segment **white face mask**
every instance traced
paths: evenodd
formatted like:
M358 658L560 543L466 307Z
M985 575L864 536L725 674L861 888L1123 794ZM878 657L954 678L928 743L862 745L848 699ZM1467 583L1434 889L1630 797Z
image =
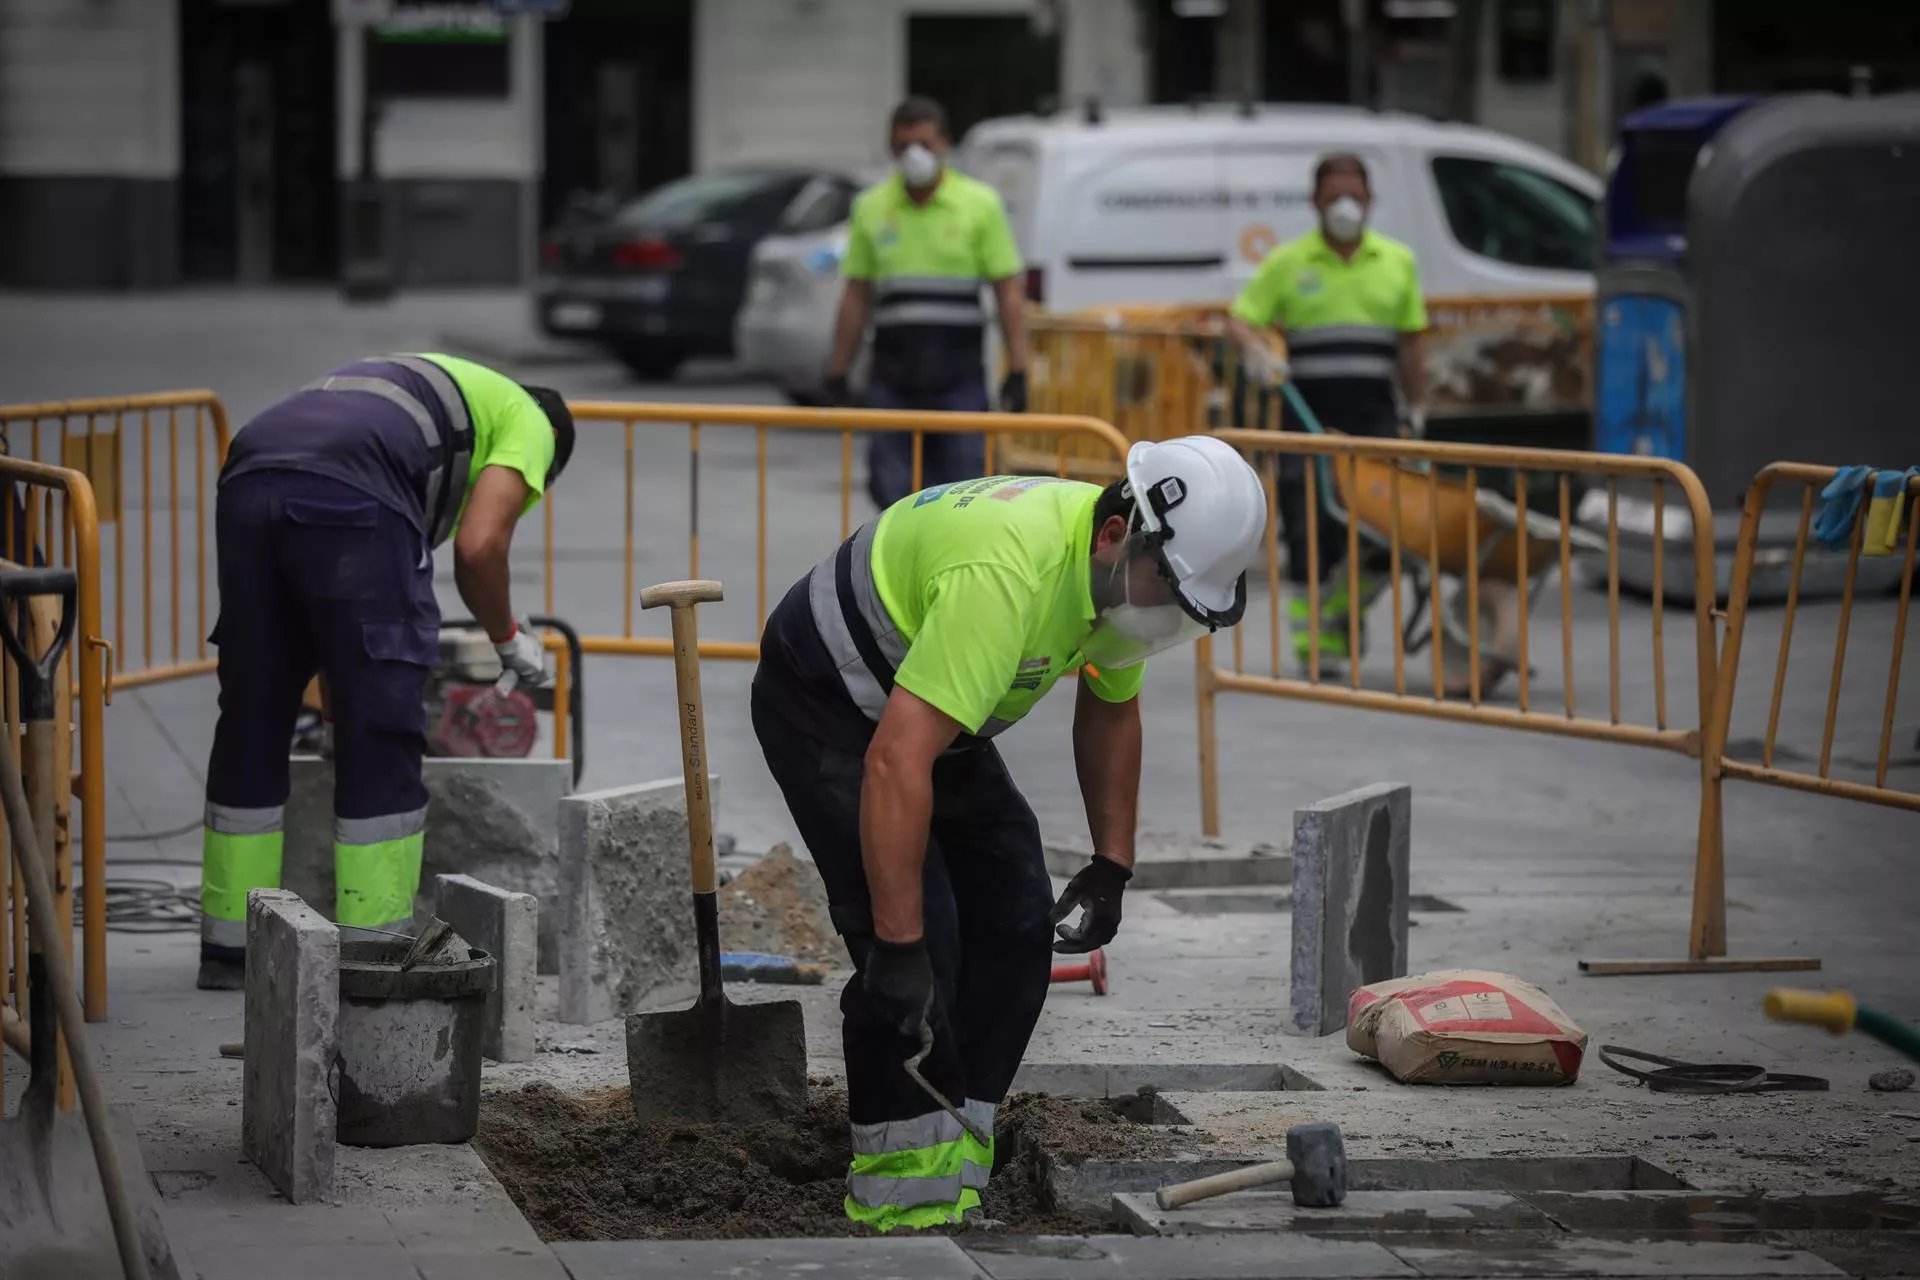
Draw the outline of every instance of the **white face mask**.
M1340 243L1350 243L1360 237L1366 225L1366 211L1355 197L1342 196L1330 203L1323 215L1324 230L1328 238Z
M932 185L941 172L941 159L929 148L918 142L909 145L897 158L896 167L909 188L921 189Z
M1107 625L1121 636L1144 645L1150 645L1171 638L1182 630L1186 615L1175 605L1144 607L1131 604L1120 604L1108 608L1101 616Z

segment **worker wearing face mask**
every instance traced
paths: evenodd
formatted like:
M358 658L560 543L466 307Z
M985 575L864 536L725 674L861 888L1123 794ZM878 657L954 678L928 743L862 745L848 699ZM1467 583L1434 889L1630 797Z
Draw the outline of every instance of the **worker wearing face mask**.
M798 581L767 620L752 690L752 721L766 760L827 889L831 917L858 969L840 997L853 1152L845 1208L850 1219L882 1230L952 1224L977 1205L995 1155L916 1085L901 1066L931 1034L923 1075L989 1137L1049 989L1051 951L1083 953L1114 939L1132 863L1143 740L1138 699L1146 656L1239 621L1245 608L1245 567L1257 556L1268 515L1263 488L1251 465L1218 438L1193 436L1133 445L1123 478L1106 487L1045 477L997 476L930 488L894 504ZM1060 678L1076 686L1072 745L1094 856L1054 901L1036 819L990 739L1022 718Z
M1372 195L1366 167L1357 155L1335 154L1322 157L1314 173L1313 203L1321 223L1315 231L1274 248L1233 304L1228 324L1256 380L1272 384L1289 377L1318 420L1330 429L1357 436L1420 435L1425 428L1426 380L1419 339L1428 322L1415 261L1410 248L1368 227ZM1311 646L1304 471L1301 458L1284 458L1278 496L1286 537L1289 581L1296 587L1289 602L1292 647L1299 664L1306 666ZM1318 541L1322 590L1320 651L1323 663L1349 659L1348 576L1330 572L1344 554L1346 532L1323 519ZM1385 582L1373 565L1362 565L1362 608ZM1284 365L1261 338L1270 327L1282 331L1287 349ZM1289 408L1282 423L1286 430L1304 430Z
M1028 350L1024 324L1021 258L999 196L993 189L945 166L948 142L945 111L929 98L913 97L900 104L891 117L890 142L897 173L859 196L853 206L843 272L845 279L826 384L830 404L852 403L846 378L871 318L874 338L866 407L960 412L988 410L982 283L991 284L1008 355L999 406L1008 413L1026 411ZM869 450L869 491L882 510L917 487L914 482L912 436L905 432L873 434ZM984 439L980 434L937 434L923 436L921 486L977 477L984 471Z

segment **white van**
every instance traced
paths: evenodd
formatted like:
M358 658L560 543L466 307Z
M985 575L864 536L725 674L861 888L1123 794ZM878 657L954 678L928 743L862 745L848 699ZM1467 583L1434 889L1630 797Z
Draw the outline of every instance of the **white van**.
M1028 266L1030 300L1056 312L1111 304L1218 303L1234 298L1272 247L1313 229L1312 176L1318 158L1333 151L1358 154L1369 168L1374 195L1372 226L1413 248L1428 296L1490 296L1592 292L1601 183L1597 176L1535 145L1481 128L1348 106L1218 105L1002 118L979 123L966 136L956 163L1001 191Z
M1226 304L1239 292L1270 248L1313 229L1312 174L1319 157L1333 151L1359 154L1371 170L1374 227L1413 248L1428 298L1592 294L1602 183L1594 175L1532 144L1484 129L1350 107L1261 105L1151 108L987 120L970 129L954 159L959 167L999 189L1027 264L1029 300L1057 313L1104 305ZM737 323L737 347L745 367L773 378L795 400L817 397L830 346L852 187L844 182L825 200L802 193L788 225L755 248L752 285Z

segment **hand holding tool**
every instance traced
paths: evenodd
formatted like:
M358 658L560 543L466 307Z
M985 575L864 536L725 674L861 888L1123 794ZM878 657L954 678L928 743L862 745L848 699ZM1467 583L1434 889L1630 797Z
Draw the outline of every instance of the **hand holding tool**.
M524 684L530 688L542 688L553 682L547 670L544 644L540 637L532 633L525 621L516 621L515 630L507 639L493 644L504 670L495 690L503 695L512 691L516 684Z
M1258 1164L1158 1189L1155 1204L1167 1211L1222 1194L1289 1181L1294 1202L1304 1207L1331 1207L1342 1203L1347 1193L1348 1167L1339 1125L1328 1120L1292 1126L1286 1136L1286 1160Z
M1083 954L1110 943L1116 935L1122 919L1121 897L1132 870L1095 854L1087 866L1074 876L1053 907L1050 917L1059 938L1052 949L1059 954ZM1062 924L1074 911L1084 907L1085 915L1078 924Z
M691 1009L627 1016L626 1027L630 1090L634 1112L644 1121L667 1116L706 1122L725 1118L748 1122L792 1117L804 1107L806 1094L806 1049L802 1006L794 1000L735 1005L724 995L717 913L717 881L700 687L696 605L723 599L721 583L699 579L648 587L641 592L642 608L670 607L690 844L692 886L700 981L699 995Z
M893 943L876 938L871 945L861 977L862 989L871 1008L885 1022L903 1035L912 1035L925 1024L933 1000L934 976L924 938L908 943Z
M1050 983L1056 984L1090 981L1094 994L1105 996L1109 989L1106 963L1102 948L1095 948L1083 963L1055 965L1051 972Z

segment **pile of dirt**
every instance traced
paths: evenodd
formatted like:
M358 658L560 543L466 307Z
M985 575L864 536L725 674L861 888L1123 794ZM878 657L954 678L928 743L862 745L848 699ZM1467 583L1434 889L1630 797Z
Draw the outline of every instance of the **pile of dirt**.
M795 857L788 845L782 843L719 889L717 905L724 951L771 953L839 967L850 966L850 957L831 925L825 888L815 868Z
M814 1082L805 1113L780 1122L753 1126L642 1122L633 1114L625 1087L571 1095L541 1083L485 1095L475 1146L543 1240L599 1240L810 1237L865 1234L844 1215L845 1176L850 1156L845 1093L827 1082ZM1126 1121L1100 1102L1081 1103L1032 1094L1014 1096L1002 1109L995 1150L1000 1163L983 1197L982 1213L1008 1230L1026 1234L1069 1234L1110 1229L1103 1222L1052 1209L1044 1200L1040 1167L1046 1155L1077 1160L1097 1155L1155 1155L1184 1149L1178 1139Z

